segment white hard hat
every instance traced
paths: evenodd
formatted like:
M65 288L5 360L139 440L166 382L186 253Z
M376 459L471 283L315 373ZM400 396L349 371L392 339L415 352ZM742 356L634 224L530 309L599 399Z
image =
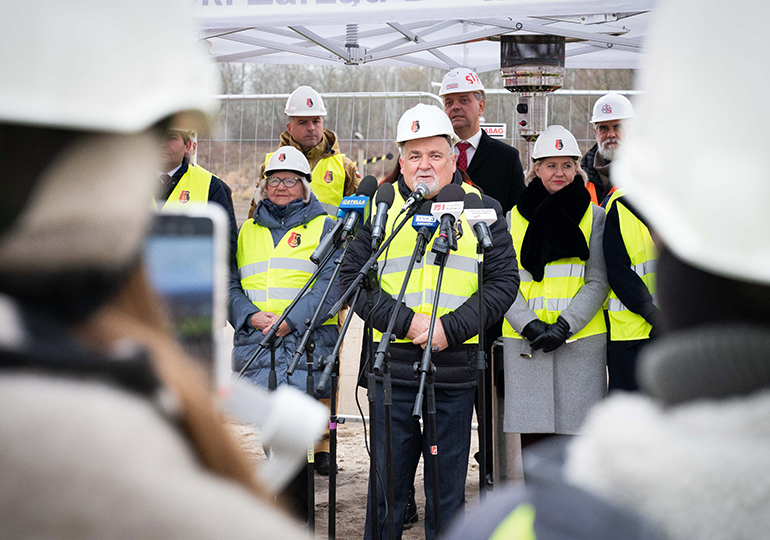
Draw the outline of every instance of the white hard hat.
M287 101L284 113L290 117L297 116L313 117L320 116L326 116L327 112L320 94L312 88L308 86L300 86L292 92Z
M666 3L665 16L657 17L651 29L648 52L641 75L641 88L645 91L637 104L638 116L628 134L626 144L613 163L613 183L627 188L628 196L671 251L684 262L712 273L739 280L770 284L770 180L768 176L764 140L770 120L770 103L758 89L767 86L770 80L767 72L755 68L766 63L766 39L765 22L770 15L770 4L740 0L729 7L737 13L744 9L752 14L739 25L726 26L715 5L709 10L696 0L679 0ZM715 107L723 106L729 119L729 128L711 113ZM731 82L729 91L713 82L715 73ZM679 127L661 136L661 126L670 125L675 118ZM703 40L702 36L718 34L720 40ZM688 25L676 24L683 16L688 18Z
M480 92L485 97L485 90L478 75L472 70L465 68L456 68L449 71L443 78L440 91L438 96L443 96L448 94L468 92Z
M283 146L276 150L268 161L267 165L264 172L266 176L271 172L284 170L297 172L309 178L311 174L311 170L308 162L304 155L299 150L292 146Z
M216 94L215 77L194 36L193 11L186 0L133 0L129 3L94 0L80 0L75 4L58 0L41 0L33 2L14 2L3 10L5 23L0 38L0 50L5 51L0 60L0 122L28 124L87 131L130 132L140 131L180 111L199 111L201 120L210 109L212 95Z
M442 109L436 106L421 103L405 111L398 123L397 128L396 144L400 145L407 141L411 140L436 136L447 136L451 138L453 144L457 143L459 139L455 133L451 121Z
M634 111L631 102L624 96L613 92L609 92L597 100L593 108L593 114L591 119L591 123L596 124L603 121L629 119L634 117Z
M567 129L560 125L551 125L542 132L537 139L534 145L532 156L533 161L548 157L558 157L562 156L569 157L580 158L582 154L575 138Z

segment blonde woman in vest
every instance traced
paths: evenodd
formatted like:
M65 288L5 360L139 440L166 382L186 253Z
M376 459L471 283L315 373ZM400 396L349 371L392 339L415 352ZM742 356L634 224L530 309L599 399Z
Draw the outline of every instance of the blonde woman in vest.
M310 167L302 153L290 145L278 149L271 158L255 195L257 206L253 217L244 222L239 232L236 256L239 276L232 276L230 291L230 322L236 330L232 355L232 368L239 372L251 358L262 338L287 307L317 267L308 258L318 245L321 238L334 224L310 189ZM334 265L329 263L310 289L297 304L279 328L277 335L284 340L275 352L277 385L290 385L305 392L307 383L306 354L301 358L298 367L290 377L286 372L306 326L305 321L311 318L332 276ZM335 316L313 332L316 359L330 354L338 337L337 321ZM267 388L272 354L264 348L244 374L258 385ZM287 495L299 514L306 517L307 503L306 477L303 469L287 490ZM325 314L340 295L336 284L327 298ZM327 384L323 399L330 399L330 388ZM319 380L321 371L315 369L315 384Z
M527 186L510 215L511 233L520 263L521 284L516 300L506 314L504 326L505 360L505 432L521 433L522 448L550 434L577 434L589 409L606 394L606 328L601 308L607 297L607 280L602 248L602 238L605 216L603 209L591 203L589 194L585 187L586 178L579 166L580 150L573 135L561 126L550 126L539 136L533 151L533 165L527 176Z

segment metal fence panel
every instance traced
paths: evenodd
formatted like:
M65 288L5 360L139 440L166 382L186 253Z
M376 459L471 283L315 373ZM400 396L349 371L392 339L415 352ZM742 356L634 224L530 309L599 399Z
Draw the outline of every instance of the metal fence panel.
M198 139L198 163L225 181L232 188L237 220L240 224L246 218L251 198L265 154L277 148L281 134L286 128L287 118L282 111L289 94L262 94L258 95L218 95L216 109L212 112L214 137ZM441 99L435 94L424 92L377 92L373 93L336 93L322 94L328 113L325 119L325 127L335 132L342 152L357 163L361 175L369 174L382 178L393 169L398 154L394 139L398 120L404 111L418 103L441 104ZM548 124L560 124L572 131L584 153L595 143L590 120L593 103L607 91L560 90L548 96ZM517 96L503 89L489 89L487 95L484 122L505 123L507 127L507 142L518 149L522 156L526 156L526 142L518 135L516 110ZM366 164L364 160L387 155L392 153L393 159ZM617 91L623 94L633 96L636 91Z

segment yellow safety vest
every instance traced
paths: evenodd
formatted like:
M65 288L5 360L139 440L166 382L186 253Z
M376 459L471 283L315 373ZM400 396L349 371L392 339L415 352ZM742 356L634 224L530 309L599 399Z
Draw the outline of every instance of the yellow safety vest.
M439 299L438 317L455 310L468 300L477 290L477 259L476 248L477 242L472 228L463 214L458 221L463 234L458 240L458 251L450 251L445 268ZM380 288L396 299L405 278L407 268L417 241L417 233L409 222L399 233L388 249L377 259L381 273ZM416 313L431 315L439 267L433 264L435 256L431 251L435 235L420 263L416 263L410 277L405 293L404 304ZM388 225L392 226L405 202L396 188L395 200L388 211ZM462 186L466 193L477 193L480 197L480 191L463 182ZM466 340L467 344L478 343L478 335ZM382 334L375 329L374 340L380 341ZM409 339L396 339L400 343L411 343Z
M336 219L338 209L343 197L344 187L345 183L344 154L334 154L320 160L316 165L312 172L312 176L310 185L313 192L329 216ZM273 153L268 153L265 158L265 164L266 166Z
M653 301L657 304L655 272L658 253L647 226L640 220L620 201L615 202L624 194L620 191L616 191L609 200L606 206L608 213L614 203L617 207L621 235L631 263L631 268L642 280L653 297ZM610 290L608 305L608 316L610 323L610 340L615 341L625 341L647 339L652 328L643 317L629 310L621 301L614 292Z
M207 171L196 166L188 165L188 169L177 184L169 196L161 211L177 210L192 204L208 203L208 198L212 175Z
M534 529L534 525L536 513L534 506L528 503L525 503L518 506L498 525L488 540L507 540L511 539L522 540L536 540L536 535Z
M534 281L532 276L524 267L519 267L520 279L519 291L540 320L553 324L585 283L585 262L575 256L547 263L545 267L545 276L541 282ZM523 239L529 223L519 212L515 206L511 212L511 234L516 252L520 254ZM602 310L597 310L596 314L586 325L572 336L571 341L607 332ZM589 205L579 224L587 243L590 243L593 217L593 206ZM515 331L507 320L503 322L503 337L522 339Z
M246 296L261 310L281 315L316 269L316 265L308 259L319 243L327 216L318 216L305 225L294 227L285 234L278 244L274 246L272 235L269 228L260 226L252 219L247 220L242 226L238 236L236 258L242 287ZM338 324L336 315L322 324Z

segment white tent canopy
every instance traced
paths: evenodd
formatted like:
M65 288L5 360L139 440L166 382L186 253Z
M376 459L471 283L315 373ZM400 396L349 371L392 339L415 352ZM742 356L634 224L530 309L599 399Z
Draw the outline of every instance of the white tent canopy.
M362 64L434 67L444 69L461 66L472 68L480 73L500 69L499 35L547 34L566 37L566 68L635 68L639 66L650 11L654 6L653 0L631 0L607 2L584 0L565 1L551 0L197 0L194 8L201 27L199 38L211 43L211 54L217 62L243 62L297 64Z

